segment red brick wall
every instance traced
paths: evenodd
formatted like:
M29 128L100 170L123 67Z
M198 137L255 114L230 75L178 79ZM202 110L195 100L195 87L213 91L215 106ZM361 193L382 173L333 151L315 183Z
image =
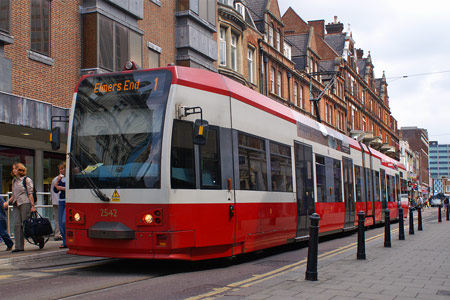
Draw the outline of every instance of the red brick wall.
M149 50L147 46L148 41L162 48L162 51L160 57L160 63L161 67L166 66L171 63L175 63L175 56L176 52L175 45L175 37L176 19L175 15L176 11L176 1L161 1L162 5L161 7L152 2L147 0L148 1L144 1L144 19L138 22L139 28L145 31L143 38L143 68L147 68L149 64Z
M34 99L51 103L57 106L67 107L71 105L73 92L79 77L79 71L81 63L81 28L79 8L82 0L73 0L69 1L57 0L51 1L50 50L50 57L54 60L54 64L50 66L28 58L27 53L30 49L31 41L30 25L31 19L30 13L31 5L30 1L24 0L13 0L11 4L11 34L14 38L14 43L5 47L5 57L12 60L12 93Z

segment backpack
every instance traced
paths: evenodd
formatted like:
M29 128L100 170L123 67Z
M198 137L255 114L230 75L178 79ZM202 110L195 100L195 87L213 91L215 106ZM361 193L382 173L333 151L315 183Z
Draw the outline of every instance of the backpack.
M34 185L33 183L32 195L34 200L34 204L37 205L37 194L36 190L34 186ZM25 176L23 180L23 185L28 196L27 184L26 186L26 179L29 178Z

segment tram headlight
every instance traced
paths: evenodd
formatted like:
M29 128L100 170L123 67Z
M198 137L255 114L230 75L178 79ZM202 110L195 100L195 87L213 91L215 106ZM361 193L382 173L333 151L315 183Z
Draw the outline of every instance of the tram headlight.
M153 221L153 216L151 214L148 214L144 215L143 221L148 224L151 224Z
M81 215L79 213L75 213L74 215L74 219L77 223L78 222L81 220Z

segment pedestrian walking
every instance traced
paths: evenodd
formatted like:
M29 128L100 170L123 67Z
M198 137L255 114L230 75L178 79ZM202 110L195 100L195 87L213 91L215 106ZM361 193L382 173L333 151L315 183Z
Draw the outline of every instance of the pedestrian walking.
M36 209L33 196L33 182L30 177L26 177L27 171L26 167L21 163L13 163L11 175L13 176L12 189L12 196L2 204L5 209L11 204L13 207L13 223L15 242L15 249L11 251L14 253L24 251L24 234L23 221L27 219L30 215L30 212L36 212ZM43 237L39 237L39 240L34 241L39 245L39 248L43 248L45 244Z
M59 197L58 208L59 206L58 215L60 232L63 242L60 248L67 248L65 232L65 221L66 217L65 208L65 202L66 198L65 194L66 178L65 180L66 166L66 162L61 162L58 166L59 174L55 183L54 192L59 192Z
M60 235L59 220L59 193L61 192L55 192L54 188L58 179L58 176L57 176L52 180L50 189L51 199L52 204L53 208L54 230L55 234L54 235L54 241L58 241L62 240L61 233Z
M0 195L0 206L1 204L0 211L0 236L7 246L6 251L11 251L14 244L9 235L7 231L7 217L6 212L8 211L4 209L3 205L5 202L4 198Z

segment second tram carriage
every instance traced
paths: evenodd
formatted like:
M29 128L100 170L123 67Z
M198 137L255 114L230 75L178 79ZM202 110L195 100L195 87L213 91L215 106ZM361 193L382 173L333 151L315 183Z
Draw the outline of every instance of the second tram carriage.
M165 68L86 76L81 79L75 92L70 125L68 149L67 242L70 254L125 258L196 260L232 256L308 238L308 216L315 212L320 215L320 234L326 234L353 229L357 224L356 212L363 211L367 214L366 225L383 222L382 208L390 208L392 219L397 217L397 201L404 182L405 168L397 161L256 92L222 75L198 69L172 66Z

